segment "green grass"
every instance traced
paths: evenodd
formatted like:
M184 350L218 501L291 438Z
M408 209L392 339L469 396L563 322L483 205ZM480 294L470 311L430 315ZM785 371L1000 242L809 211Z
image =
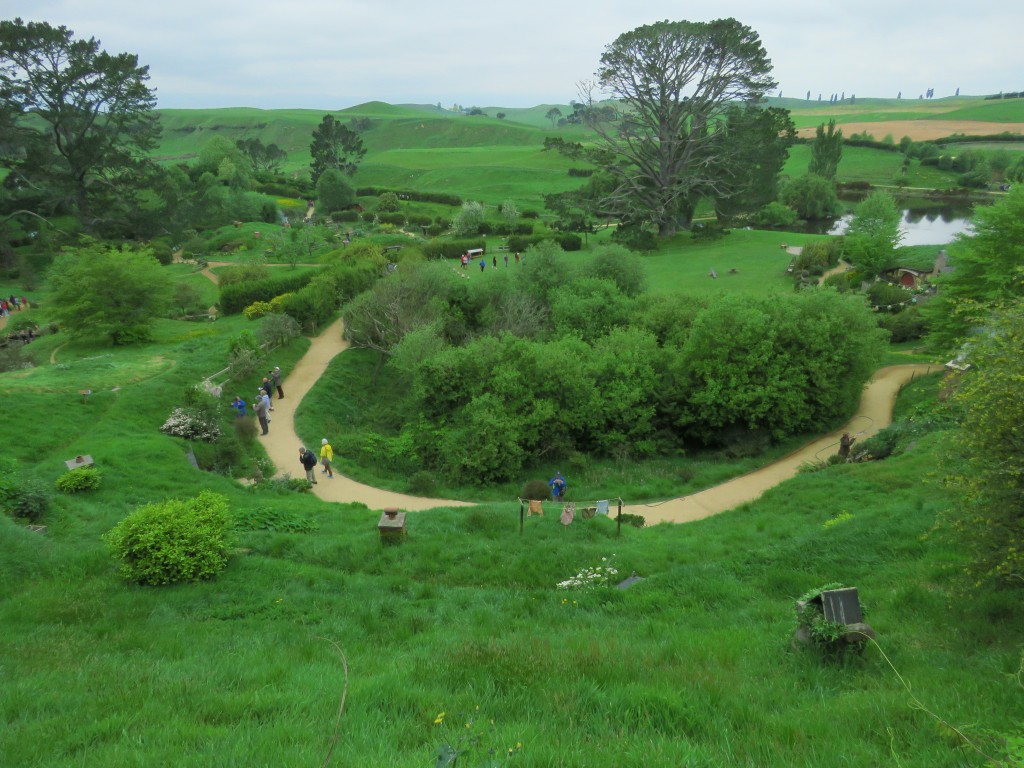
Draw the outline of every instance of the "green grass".
M253 325L237 315L211 324L161 320L149 346L118 349L48 335L24 349L37 369L0 378L9 394L2 454L50 488L72 455L91 453L105 477L97 492L54 497L44 536L0 515L0 764L16 766L272 766L321 764L336 734L335 762L400 768L435 764L438 745L473 724L488 748L523 747L510 762L523 765L790 766L906 765L942 768L985 763L951 731L954 725L995 759L1005 759L1005 736L1021 738L1020 645L1024 616L1017 596L990 592L966 601L955 592L962 553L931 530L949 498L935 482L945 434L918 438L906 454L875 464L843 465L798 477L731 512L693 524L635 529L600 518L563 528L554 516L528 519L520 537L516 488L497 489L483 506L410 514L408 539L400 546L381 547L376 529L379 511L266 486L253 489L189 466L185 443L158 430L188 388L225 366L228 339ZM317 522L312 532L239 531L228 570L211 582L163 588L139 588L120 582L100 537L135 506L206 489L224 493L237 516L258 518L266 508ZM455 187L487 201L531 199L561 178L558 162L538 151L546 120L510 110L507 120L481 119L498 152L465 151L448 167L421 147L388 147L390 186L400 186L402 163L419 164L421 190ZM738 230L717 242L699 244L682 235L644 258L652 290L676 293L792 291L780 243L801 244L812 236ZM873 645L861 656L838 664L790 647L795 598L812 587L838 580L857 586L889 662ZM718 482L744 465L697 456L562 467L581 491L609 488L655 497ZM300 406L300 434L307 438L358 419L394 419L386 393L367 391L368 353L349 352L330 366L328 382ZM165 132L163 151L187 154L201 136L277 135L297 170L320 111L288 111L280 128L274 112L217 109L199 126L194 113L172 115L185 130ZM555 584L612 556L623 576L634 571L645 580L628 590L566 593ZM415 135L415 121L470 120L376 103L350 112L405 124L392 135ZM934 397L936 376L908 386L898 413ZM289 371L309 343L301 339L266 361ZM167 271L211 297L212 284L183 265ZM338 705L346 682L333 642L345 650L349 671L346 709L335 732ZM850 174L866 174L873 161L853 153ZM535 172L499 179L522 161ZM225 256L245 263L254 248ZM844 511L850 518L826 528L824 523ZM86 403L76 393L84 386L95 391Z
M839 467L799 477L740 510L695 524L616 532L612 520L580 521L565 530L553 517L531 518L521 537L514 504L416 514L409 518L410 538L399 547L380 547L375 528L377 514L359 507L320 504L308 496L255 495L222 487L236 507L275 503L317 521L318 530L305 534L244 532L227 571L210 583L158 589L128 587L117 581L97 539L133 495L121 477L52 514L48 536L31 535L0 519L5 578L0 605L5 761L12 765L115 765L168 762L184 766L312 764L326 755L345 678L332 641L344 649L349 665L348 700L338 733L338 751L362 765L429 765L441 740L463 731L466 721L495 722L483 746L524 747L515 762L532 764L830 766L887 764L957 766L983 763L928 714L940 716L991 752L990 734L1016 733L1024 710L1015 680L1023 615L991 595L949 611L950 570L958 556L933 539L923 540L941 503L941 492L916 480L933 465L934 439L885 464ZM882 648L913 691L914 701L876 647L841 665L789 647L795 596L832 579L857 585ZM644 580L628 591L562 592L554 584L611 555L622 573L637 572ZM192 493L199 483L183 475L174 492ZM828 529L822 524L844 509L853 517Z

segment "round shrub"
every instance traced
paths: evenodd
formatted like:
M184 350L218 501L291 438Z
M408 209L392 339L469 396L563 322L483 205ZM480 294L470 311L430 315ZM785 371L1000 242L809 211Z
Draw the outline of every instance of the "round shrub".
M256 301L243 308L243 315L249 320L253 320L262 317L272 311L272 306L270 302L262 301Z
M126 580L140 584L159 585L201 580L214 576L226 567L229 524L227 497L204 490L194 499L172 500L145 505L132 512L104 537L114 556L119 562L119 573Z
M521 498L533 500L544 500L551 497L551 489L545 481L541 480L530 480L525 483L521 492Z
M55 485L59 491L70 494L97 489L102 481L102 474L94 467L79 467L57 478Z
M34 479L14 478L14 482L0 483L0 505L8 514L34 524L40 522L49 509L50 499L46 486L40 481Z

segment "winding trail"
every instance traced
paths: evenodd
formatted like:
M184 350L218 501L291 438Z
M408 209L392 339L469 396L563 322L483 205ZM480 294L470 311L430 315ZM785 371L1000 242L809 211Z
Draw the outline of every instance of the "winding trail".
M908 364L879 369L865 387L857 413L847 425L811 442L776 462L721 484L687 496L647 504L625 505L622 511L642 515L648 523L671 522L690 522L721 513L757 499L767 490L795 476L802 464L823 459L836 450L839 437L846 431L861 439L870 437L891 423L893 406L900 389L915 377L943 370L940 365ZM311 340L311 346L283 381L284 399L275 399L269 435L261 437L267 454L277 469L279 477L289 475L301 477L304 473L298 459L298 448L303 444L295 430L295 408L324 373L332 360L350 346L343 337L344 321L340 318ZM420 511L440 507L465 507L475 505L470 502L412 496L368 486L335 472L333 480L318 472L318 481L312 492L325 501L362 503L375 510L393 507L409 511ZM218 278L210 269L228 262L211 262L202 273L216 285ZM821 278L845 269L847 265L841 263ZM319 455L319 444L306 446ZM800 253L798 248L789 248L790 252Z
M343 321L339 318L313 339L309 349L283 381L284 399L275 399L269 434L260 438L268 455L281 475L304 476L304 471L299 462L298 449L302 443L295 430L294 415L297 406L324 372L333 358L348 348L348 342L343 339ZM314 494L326 501L364 503L373 510L394 507L410 511L417 511L440 507L473 506L470 502L417 497L375 488L358 482L335 472L333 480L320 473L317 469L318 484L313 487ZM320 446L318 442L307 446L319 456Z
M848 424L813 441L780 460L744 475L688 496L661 502L624 506L622 511L642 515L649 524L661 522L690 522L718 514L759 498L765 491L795 476L801 464L826 458L837 450L839 437L845 432L849 432L860 440L870 437L891 423L893 406L900 389L915 377L943 370L941 365L908 364L891 366L879 369L865 387L857 413Z
M876 372L863 392L858 412L847 425L811 442L777 462L721 484L688 496L655 503L624 506L623 511L643 515L648 523L669 522L688 522L715 515L756 499L770 488L795 476L800 464L824 458L836 450L839 436L846 430L863 440L891 423L892 408L899 390L914 377L942 370L938 365L909 364L885 367ZM309 349L285 379L283 386L286 396L284 400L276 400L269 435L262 439L268 454L280 473L301 477L303 472L298 460L298 447L302 444L294 429L294 409L324 372L332 359L349 347L343 336L343 323L340 318L314 338ZM373 509L393 507L411 511L418 511L438 507L473 506L469 502L411 496L370 487L336 473L334 479L328 479L318 471L318 483L312 490L322 500L340 502L361 502ZM319 444L307 446L319 454Z

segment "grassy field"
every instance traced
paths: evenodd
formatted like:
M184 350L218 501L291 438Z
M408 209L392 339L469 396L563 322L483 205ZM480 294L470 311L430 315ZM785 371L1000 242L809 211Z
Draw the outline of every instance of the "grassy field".
M1024 709L1017 679L1023 615L995 595L953 601L950 589L958 554L927 534L943 501L941 490L926 483L940 436L920 441L903 458L800 476L741 509L692 525L616 531L612 521L597 519L562 528L554 517L532 518L520 537L514 501L461 510L437 510L410 518L410 538L400 547L381 547L375 528L378 513L358 506L322 504L304 494L246 491L220 478L190 470L154 426L172 385L149 382L127 389L118 401L74 407L91 418L64 423L65 452L91 448L105 471L104 487L93 495L59 500L43 537L0 517L2 713L6 727L0 748L3 765L54 767L171 764L184 766L303 765L322 761L335 737L337 758L366 765L429 766L443 741L479 737L475 765L492 748L514 765L795 766L898 765L943 767L985 764L981 754L1004 755L1003 735L1017 733ZM272 507L280 518L315 526L310 532L239 531L228 570L212 582L166 588L135 588L119 582L98 537L141 499L194 493L204 486L226 494L241 519ZM841 663L790 647L794 598L804 590L836 579L857 586L880 643ZM634 572L644 580L631 589L558 590L555 584L610 557L621 576ZM55 451L34 443L18 449L53 476ZM935 379L909 393L910 405L934 396ZM18 409L12 428L30 427ZM343 690L347 695L344 715L335 723ZM25 403L52 413L53 402ZM345 650L347 681L335 645Z
M545 116L551 104L525 109L488 108L482 116L466 116L429 106L397 105L372 102L332 113L342 124L354 119L369 119L369 127L360 132L368 152L352 182L359 186L379 186L426 191L442 190L493 205L512 198L522 207L542 209L542 194L575 189L582 181L567 174L574 163L554 152L542 151L545 137L558 137L568 141L588 141L589 133L578 125L554 128ZM255 136L288 152L283 171L304 174L308 171L310 137L325 113L317 110L264 110L238 108L211 110L160 110L164 136L154 154L166 163L192 160L207 140L220 135L232 141ZM821 104L794 99L768 100L790 108L797 128L812 128L830 119L877 124L896 121L892 130L873 130L880 141L890 132L897 143L903 137L903 121L956 120L989 122L992 135L1005 130L1002 124L1024 122L1024 100L988 101L973 97L919 101L915 99L863 99L854 104ZM847 146L839 170L839 180L889 184L899 175L902 159L900 154ZM906 179L908 186L946 188L956 186L956 176L914 163ZM785 173L799 176L806 171L810 150L805 146L794 146ZM561 104L562 114L571 114L571 108ZM500 111L507 113L504 119L494 117Z
M933 528L950 498L939 482L946 433L920 434L895 458L801 474L748 505L697 523L636 529L601 517L563 527L554 515L528 519L520 536L517 487L491 489L476 507L410 514L408 538L399 546L382 546L376 528L380 512L355 504L329 504L275 482L249 486L190 466L187 443L158 429L189 388L225 366L229 340L254 324L233 315L213 323L160 319L150 345L120 349L48 334L25 348L35 368L0 375L9 394L2 454L53 495L44 535L0 514L0 766L59 768L171 765L188 767L318 765L333 748L333 765L430 766L445 742L469 750L459 764L546 766L797 766L811 768L888 765L939 768L1020 764L1024 707L1021 646L1024 618L1018 597L990 591L966 598L959 590L963 553ZM337 114L370 117L369 154L355 182L458 192L494 204L508 197L534 206L542 193L573 184L566 161L539 150L550 129L543 106L497 118L465 118L420 107L373 103ZM236 524L228 568L214 580L159 589L122 583L101 537L131 510L147 502L194 496L205 488L226 495ZM791 291L785 249L814 237L737 229L720 240L701 244L681 235L643 258L651 291L663 294ZM233 109L166 113L162 154L168 161L188 159L208 136L260 136L289 150L289 170L305 170L309 137L322 112ZM573 479L587 493L629 493L643 485L647 499L682 494L743 472L771 455L739 462L712 456L594 463L574 470ZM835 580L857 587L879 640L859 655L828 659L791 644L797 596ZM387 393L368 392L369 352L349 352L339 358L299 412L299 432L305 437L388 408ZM99 490L69 497L53 489L67 458L91 454L104 476ZM939 377L925 377L905 389L896 412L914 418L920 408L942 409ZM242 264L261 257L251 233L263 224L219 232L214 251ZM891 178L890 160L847 150L843 178ZM582 569L611 562L619 573L594 589L564 590L556 586ZM188 265L171 265L167 271L214 303L215 286ZM41 304L31 312L45 325L50 294L3 281L0 294L25 293ZM291 370L309 343L301 338L262 362ZM467 126L487 133L455 153L443 146ZM633 572L642 580L624 591L612 585ZM989 109L986 102L963 100L957 109ZM222 425L231 430L235 418L221 402ZM893 350L891 361L917 360L904 349ZM256 375L226 389L251 391Z

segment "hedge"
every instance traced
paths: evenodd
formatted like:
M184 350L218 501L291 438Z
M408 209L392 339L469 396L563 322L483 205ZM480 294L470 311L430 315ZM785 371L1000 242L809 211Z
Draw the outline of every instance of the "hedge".
M302 273L270 277L259 281L232 284L221 287L219 304L221 312L226 315L239 313L247 306L257 301L269 301L275 297L285 293L299 290L308 284L314 276L310 271Z
M482 239L444 240L433 240L425 244L422 248L424 255L429 259L437 259L458 258L464 253L471 249L482 248L486 251L486 241Z
M445 193L436 193L407 190L400 190L372 187L363 187L356 190L357 197L377 197L386 192L393 192L398 195L400 199L418 202L438 203L453 206L461 206L463 201L459 196Z

